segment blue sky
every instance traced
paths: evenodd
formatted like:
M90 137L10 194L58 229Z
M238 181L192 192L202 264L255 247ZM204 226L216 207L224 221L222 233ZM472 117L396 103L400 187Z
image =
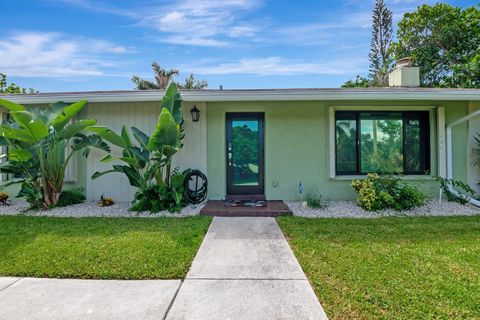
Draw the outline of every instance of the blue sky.
M337 87L357 74L367 74L371 26L371 11L375 0L298 1L292 0L191 0L169 1L141 0L25 0L21 1L1 1L0 8L0 72L8 74L10 80L26 87L33 87L43 92L97 90L132 89L131 76L135 74L145 78L151 78L150 62L156 61L166 68L179 68L182 72L179 81L192 71L199 78L208 79L210 88L246 88ZM431 4L437 1L385 0L394 15L394 21L398 22L405 12L412 11L419 5L425 3ZM451 0L444 2L463 7L476 5L477 1L463 1Z

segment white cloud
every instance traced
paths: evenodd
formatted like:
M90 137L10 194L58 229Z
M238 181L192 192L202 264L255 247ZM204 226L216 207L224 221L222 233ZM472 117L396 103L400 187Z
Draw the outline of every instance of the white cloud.
M64 77L87 76L98 76L104 74L105 70L114 66L115 64L112 59L103 57L106 54L111 55L131 52L132 49L116 45L107 41L95 39L86 39L82 38L72 39L58 33L23 32L14 34L8 37L0 39L0 61L2 61L2 71L10 76L25 77Z
M250 37L254 36L257 32L257 28L256 28L252 26L245 25L241 26L238 26L232 27L230 31L229 32L229 36L235 38L246 37Z
M243 21L239 21L238 17L241 13L254 8L260 5L260 0L184 0L176 3L172 6L165 6L159 7L143 15L141 25L146 26L152 26L166 35L157 38L160 42L201 46L226 46L229 42L229 38L236 38L242 36L252 36L257 32L257 28Z
M330 60L322 62L305 62L273 56L275 57L257 58L249 58L243 59L233 62L207 66L186 66L183 68L201 75L250 74L263 76L272 75L287 75L310 74L335 75L350 74L361 72L365 70L364 59L357 60L350 58L341 59L337 58L333 61Z

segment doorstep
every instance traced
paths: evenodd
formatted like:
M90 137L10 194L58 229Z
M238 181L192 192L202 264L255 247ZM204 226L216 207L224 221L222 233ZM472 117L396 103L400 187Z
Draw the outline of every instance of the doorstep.
M266 201L267 206L261 207L248 207L244 206L234 207L225 205L226 201L220 200L209 200L205 206L201 209L200 214L203 215L213 216L234 217L276 217L282 215L292 215L292 212L286 204L281 200L270 200Z

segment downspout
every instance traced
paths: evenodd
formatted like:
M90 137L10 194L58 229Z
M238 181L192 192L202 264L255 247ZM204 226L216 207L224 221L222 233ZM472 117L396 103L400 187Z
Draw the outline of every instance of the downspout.
M451 123L446 126L446 142L447 156L446 179L452 179L453 166L452 161L453 163L452 139L452 129L453 127L471 119L472 118L480 115L480 109L474 112L455 121ZM449 192L450 192L456 196L461 198L465 198L465 196L454 189L452 185L447 183L446 186ZM480 207L480 201L472 198L467 201L476 206Z

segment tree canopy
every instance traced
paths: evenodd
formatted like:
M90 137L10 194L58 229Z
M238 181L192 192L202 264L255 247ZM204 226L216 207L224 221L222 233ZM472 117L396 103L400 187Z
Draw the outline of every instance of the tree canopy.
M382 86L388 85L388 75L391 70L393 59L390 47L392 42L393 27L392 26L392 13L386 6L383 0L376 0L372 15L372 32L370 50L368 57L370 62L368 79L359 75L353 80L349 80L341 86L347 88L359 87Z
M421 5L415 12L406 13L398 25L397 36L397 41L392 44L393 50L397 59L408 56L412 57L414 65L420 67L421 77L421 85L428 87L463 87L480 88L480 6L463 9L459 7L454 7L443 3L439 3L432 6L428 5Z
M383 0L377 0L373 12L372 36L369 57L370 62L369 77L374 86L388 86L388 74L390 73L393 59L390 49L390 47L392 40L393 29L392 24L392 12L386 6Z
M38 93L38 91L32 88L27 89L19 86L14 83L8 83L7 76L6 74L0 73L0 93L11 94L15 94Z
M369 57L370 61L370 73L368 79L357 75L356 79L347 81L342 87L358 87L385 86L390 68L392 55L397 60L406 57L411 57L414 65L420 67L421 86L428 87L447 87L480 88L480 5L466 8L456 7L443 3L419 6L415 12L406 13L398 24L396 40L390 44L389 39L390 34L388 25L391 18L391 13L385 6L382 0L377 0L373 15L372 40Z

